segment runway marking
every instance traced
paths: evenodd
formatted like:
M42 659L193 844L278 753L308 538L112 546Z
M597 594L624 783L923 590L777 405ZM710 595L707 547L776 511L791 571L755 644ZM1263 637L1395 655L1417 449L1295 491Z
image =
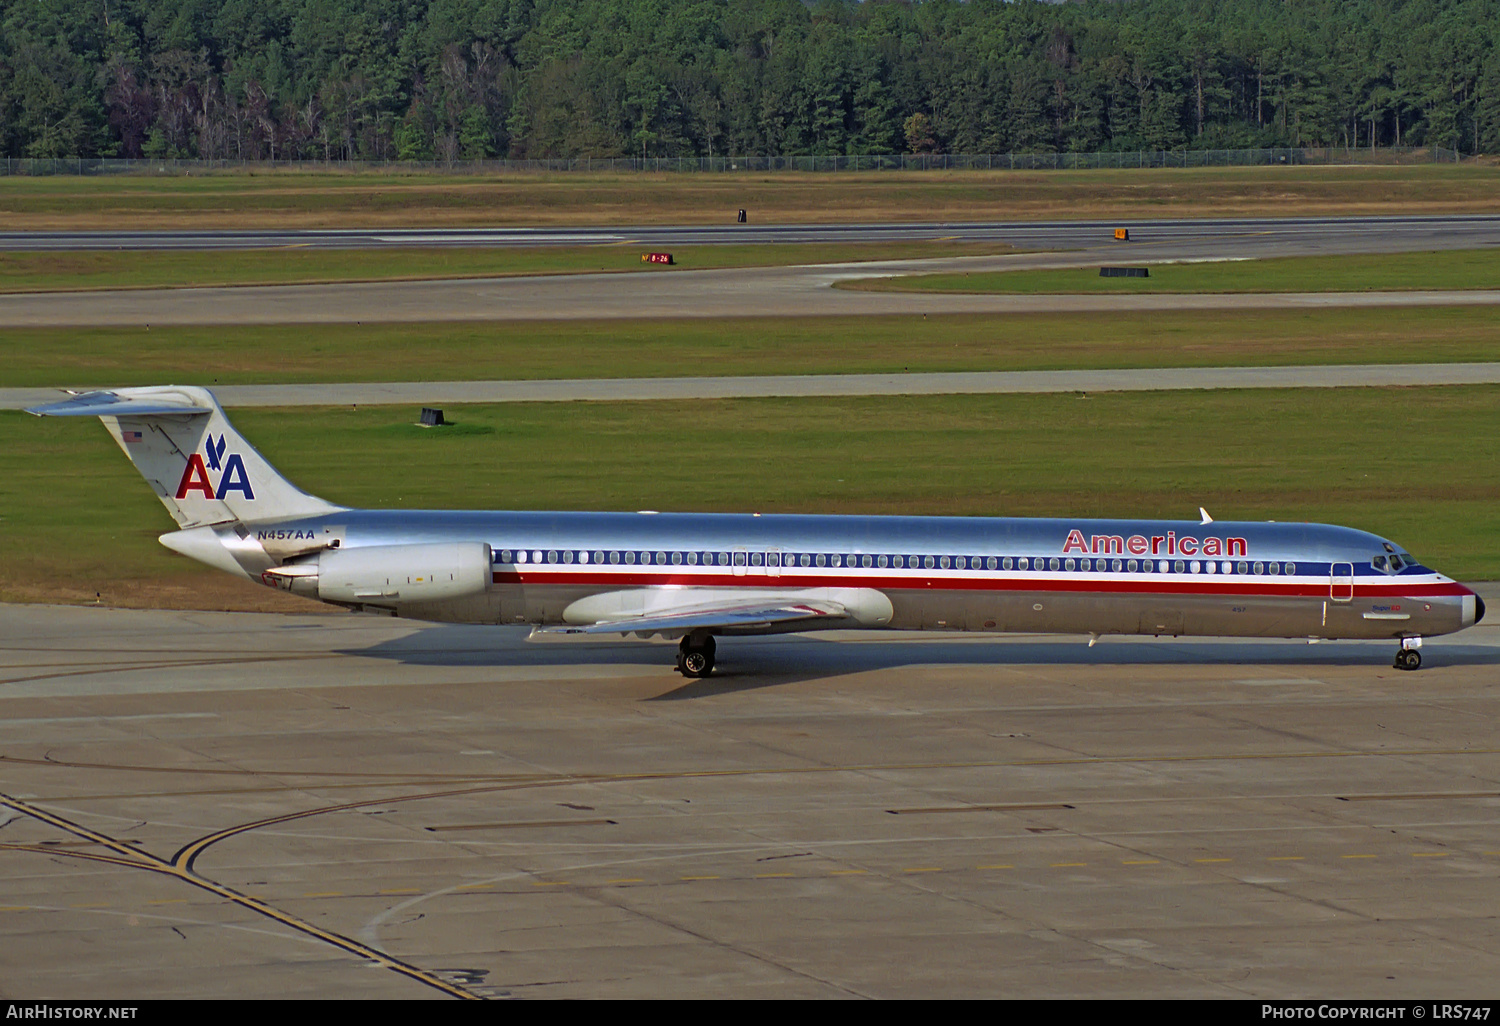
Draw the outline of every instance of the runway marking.
M90 852L64 849L60 849L55 846L35 844L8 843L0 845L0 850L14 850L66 856L72 858L109 863L136 869L157 870L156 866L147 862ZM0 801L0 803L15 808L7 801Z
M694 876L681 876L679 879L683 881L703 881L718 880L723 878L717 875L698 875Z
M268 918L418 982L458 998L478 999L476 995L464 988L450 983L437 976L346 937L321 928L273 907L265 902L195 873L190 866L174 859L169 861L13 797L0 793L0 805L78 837L86 838L125 857L110 857L93 853L69 850L60 851L42 846L9 845L4 847L46 852L67 857L109 862L174 878L209 892Z
M1452 853L1444 852L1416 852L1410 857L1417 858L1437 858L1448 857Z
M1374 859L1380 856L1373 854L1346 854L1339 857L1346 859Z
M1065 862L1063 863L1052 863L1050 868L1063 868L1086 867L1088 863L1080 862Z
M908 874L921 873L943 872L948 871L941 867L911 867L903 869L903 872Z

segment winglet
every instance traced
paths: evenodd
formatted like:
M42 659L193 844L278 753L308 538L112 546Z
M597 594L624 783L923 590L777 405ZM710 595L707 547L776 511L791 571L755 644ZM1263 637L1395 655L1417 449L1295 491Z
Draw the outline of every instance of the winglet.
M1205 508L1200 507L1199 511L1201 518L1200 524L1206 525L1213 522L1213 518L1208 513Z

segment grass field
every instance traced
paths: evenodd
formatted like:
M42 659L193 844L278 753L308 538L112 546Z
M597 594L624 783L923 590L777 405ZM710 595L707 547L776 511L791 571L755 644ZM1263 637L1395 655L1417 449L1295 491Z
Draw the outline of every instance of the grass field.
M1198 366L1489 361L1500 355L1500 311L1484 307L1202 313L969 315L917 317L633 321L409 324L387 325L77 329L16 329L0 332L0 387L96 387L174 383L223 384L416 380L460 380Z
M1150 293L1333 292L1500 289L1500 248L1391 254L1323 256L1185 263L1150 264L1148 278L1101 277L1098 268L936 274L854 280L838 283L836 287L868 291L1031 294ZM1149 250L1121 249L1111 264L1144 266L1150 259Z
M668 247L676 262L672 265L642 263L641 253L662 248L633 244L492 248L445 247L370 249L314 249L293 247L255 250L175 251L126 251L0 252L0 292L76 291L98 289L436 279L651 270L662 274L676 270L986 255L1016 251L1006 244L934 240L905 243L702 245Z
M187 177L0 177L0 220L8 230L161 228L590 225L733 223L737 209L746 208L753 224L843 222L1240 216L1259 215L1500 212L1500 167L1470 164L1343 167L1336 166L1026 172L879 172L851 174L604 174L570 173L481 176L324 172L226 173Z
M1500 577L1500 386L1442 388L1191 392L1126 394L505 405L451 408L456 430L426 431L411 425L415 411L392 408L234 411L237 426L295 482L339 504L393 507L722 510L945 514L1194 517L1200 504L1220 518L1331 521L1387 534L1442 571L1466 580ZM2 413L0 428L0 600L87 601L98 592L107 604L286 609L289 598L200 568L160 547L154 539L173 523L97 422Z

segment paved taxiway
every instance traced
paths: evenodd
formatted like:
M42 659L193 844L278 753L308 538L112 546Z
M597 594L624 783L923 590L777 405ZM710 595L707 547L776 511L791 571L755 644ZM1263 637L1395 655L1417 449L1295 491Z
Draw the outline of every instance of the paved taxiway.
M511 321L604 318L785 316L1257 309L1295 309L1358 306L1500 304L1500 291L1272 294L1027 296L941 295L836 290L830 286L849 279L934 272L1087 267L1106 264L1469 248L1500 244L1500 217L1150 222L1137 226L1129 243L1110 242L1104 225L892 226L766 228L754 241L801 240L814 231L833 233L818 240L961 237L966 229L1017 245L1068 250L1007 255L788 267L681 270L460 280L0 295L0 323L15 327L212 324L339 323L453 320ZM19 247L31 235L12 233L0 245ZM688 233L723 233L722 229L658 229ZM438 233L474 239L473 232ZM510 244L496 235L489 245Z
M0 997L513 996L1492 997L1500 976L1500 707L1500 626L1491 622L1424 647L1428 666L1413 675L1388 668L1392 645L1123 640L866 635L740 639L721 645L721 676L687 683L670 671L671 646L619 641L529 643L513 629L445 627L346 615L255 615L0 605L0 865Z
M1326 309L1358 307L1500 305L1500 290L1294 293L1031 295L957 295L839 290L829 287L843 279L954 269L996 268L998 258L976 258L967 266L954 261L905 262L902 267L859 265L583 275L323 285L202 288L0 295L0 323L15 327L78 327L249 324L341 324L440 321L529 321L581 319L726 318L762 316L848 316L1036 313Z
M213 390L224 407L297 407L301 406L580 401L633 401L735 398L1091 392L1243 388L1319 388L1500 384L1500 363L1453 363L1263 367L1224 367L1049 371L645 378L226 385ZM53 388L0 388L0 409L20 409L66 399L68 392Z

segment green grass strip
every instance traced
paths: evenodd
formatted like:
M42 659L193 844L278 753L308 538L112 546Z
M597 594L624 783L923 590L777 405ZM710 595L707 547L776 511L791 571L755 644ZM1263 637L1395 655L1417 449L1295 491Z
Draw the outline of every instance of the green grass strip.
M176 383L208 385L309 382L647 377L1216 366L1491 361L1500 353L1500 311L1484 307L1273 311L1166 312L1147 314L1053 314L910 317L487 323L17 329L0 332L0 387L95 387Z

